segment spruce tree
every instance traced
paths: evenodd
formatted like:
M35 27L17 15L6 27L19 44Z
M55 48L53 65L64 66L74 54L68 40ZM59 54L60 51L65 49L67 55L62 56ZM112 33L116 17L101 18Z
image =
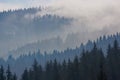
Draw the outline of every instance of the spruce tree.
M73 74L74 80L80 80L80 76L79 78L80 74L79 70L80 72L79 67L79 61L78 56L76 56L73 63Z
M17 80L17 77L15 73L14 72L13 79L11 80Z
M79 65L80 73L80 80L86 80L91 77L87 76L87 77L85 76L89 74L88 68L89 70L88 66L89 68L88 60L87 60L89 57L87 55L88 52L85 52L84 48L81 54L80 61L80 67Z
M103 67L103 63L101 63L100 66L100 71L98 76L98 80L107 80L107 76Z
M12 74L10 70L10 67L9 64L6 72L6 80L12 80Z
M38 80L38 76L39 78L38 73L38 63L36 59L34 61L33 68L33 72L34 80Z
M0 71L0 80L5 80L4 70L3 66L1 66Z
M59 76L58 64L56 59L55 58L53 65L53 80L59 80L60 79Z
M67 80L74 80L73 73L73 64L69 58L67 68Z
M29 76L28 71L29 70L25 69L23 74L22 75L22 79L20 80L29 80Z
M52 78L53 74L53 70L52 72L53 68L53 62L51 60L47 62L45 69L45 80L54 80Z
M67 64L65 60L64 60L62 64L61 72L60 75L60 79L63 80L67 80Z

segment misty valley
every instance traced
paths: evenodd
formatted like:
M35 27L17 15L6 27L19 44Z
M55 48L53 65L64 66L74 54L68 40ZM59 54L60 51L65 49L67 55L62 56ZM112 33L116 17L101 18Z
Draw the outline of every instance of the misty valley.
M7 1L1 0L0 3L0 80L120 80L120 21L120 14L119 16L120 11L117 9L119 5L119 1L117 3L112 0L108 3L109 1L103 2L103 0L96 2L95 0L91 0L90 4L89 0L84 1L80 0L71 1L65 0L47 0L43 1L41 0L37 2L34 0L27 1L21 0L21 2L15 0L11 1ZM36 7L40 1L43 6ZM24 4L28 3L27 6Z

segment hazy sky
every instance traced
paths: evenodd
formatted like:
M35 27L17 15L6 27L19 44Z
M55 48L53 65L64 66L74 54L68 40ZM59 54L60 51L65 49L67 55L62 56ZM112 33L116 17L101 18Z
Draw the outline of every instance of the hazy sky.
M34 7L32 6L36 7L40 5L44 6L52 1L53 0L0 0L0 11L11 9L25 8L32 7Z
M118 0L0 0L0 10L12 9L17 8L23 8L35 6L42 5L42 6L46 5L50 5L53 4L51 5L62 6L69 6L71 8L79 7L80 9L80 7L89 8L87 7L93 8L93 7L97 9L99 7L111 5L119 5L120 3L120 1Z

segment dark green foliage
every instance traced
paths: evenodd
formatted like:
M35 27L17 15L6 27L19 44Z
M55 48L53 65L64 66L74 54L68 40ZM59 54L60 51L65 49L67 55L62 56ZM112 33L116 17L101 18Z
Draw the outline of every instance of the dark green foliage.
M25 69L21 77L21 80L120 80L120 51L117 40L116 39L112 48L111 45L108 46L107 55L104 55L102 51L102 49L98 49L96 43L94 43L94 46L92 50L90 51L85 51L83 48L83 51L81 55L80 56L76 56L73 60L69 59L68 60L68 61L65 60L61 63L58 62L57 59L53 60L47 62L45 67L40 66L35 58L32 68L28 69ZM3 67L1 65L0 72L0 80L17 80L17 78L15 74L14 75L11 73L9 65L8 66L7 71L6 75L5 75Z
M98 80L107 80L107 77L103 67L103 64L101 64L100 67L100 71L98 75Z
M45 70L45 80L52 80L52 77L53 73L52 75L53 71L52 73L53 65L52 61L48 61L50 62L47 62Z
M107 65L106 64L107 69L106 67L107 71L108 79L111 80L120 80L120 48L119 48L117 40L115 40L114 43L113 48L111 48L110 44L108 48L107 59L106 58L107 62L106 61Z
M38 65L38 62L36 60L35 58L34 63L32 67L29 71L26 69L25 70L22 76L22 80L41 80L43 75L43 73L41 65Z
M16 74L13 75L10 69L10 68L9 64L6 71L6 74L4 69L3 66L1 66L0 71L0 80L17 80L17 78Z
M0 71L0 80L5 80L4 70L3 66L1 66Z
M94 47L90 52L86 51L86 52L83 50L81 57L76 56L72 62L70 59L66 62L64 59L63 63L58 63L56 59L53 61L48 61L45 67L45 69L38 65L37 61L35 60L33 65L31 69L26 73L29 74L29 78L25 79L22 80L29 80L27 79L32 80L107 80L106 71L104 69L105 62L105 58L101 49L97 49L96 43L95 45L94 43ZM25 76L26 69L25 72L23 73Z
M52 78L53 76L52 80L59 80L60 76L59 78L59 67L57 66L59 66L55 58L53 65L53 68L52 73L53 71L53 75Z
M9 64L6 72L6 79L8 80L12 80L12 74L10 70L10 67Z
M15 73L13 76L13 80L17 80L17 77Z
M25 69L23 75L22 74L22 79L20 80L29 80L28 71L29 70Z

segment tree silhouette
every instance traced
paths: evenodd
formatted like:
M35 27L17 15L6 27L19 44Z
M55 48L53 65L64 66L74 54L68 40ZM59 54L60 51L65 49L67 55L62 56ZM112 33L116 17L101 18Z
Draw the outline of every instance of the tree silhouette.
M4 70L3 66L1 66L0 71L0 80L5 80L5 77Z
M12 80L12 74L10 70L10 67L9 64L6 72L6 80Z

